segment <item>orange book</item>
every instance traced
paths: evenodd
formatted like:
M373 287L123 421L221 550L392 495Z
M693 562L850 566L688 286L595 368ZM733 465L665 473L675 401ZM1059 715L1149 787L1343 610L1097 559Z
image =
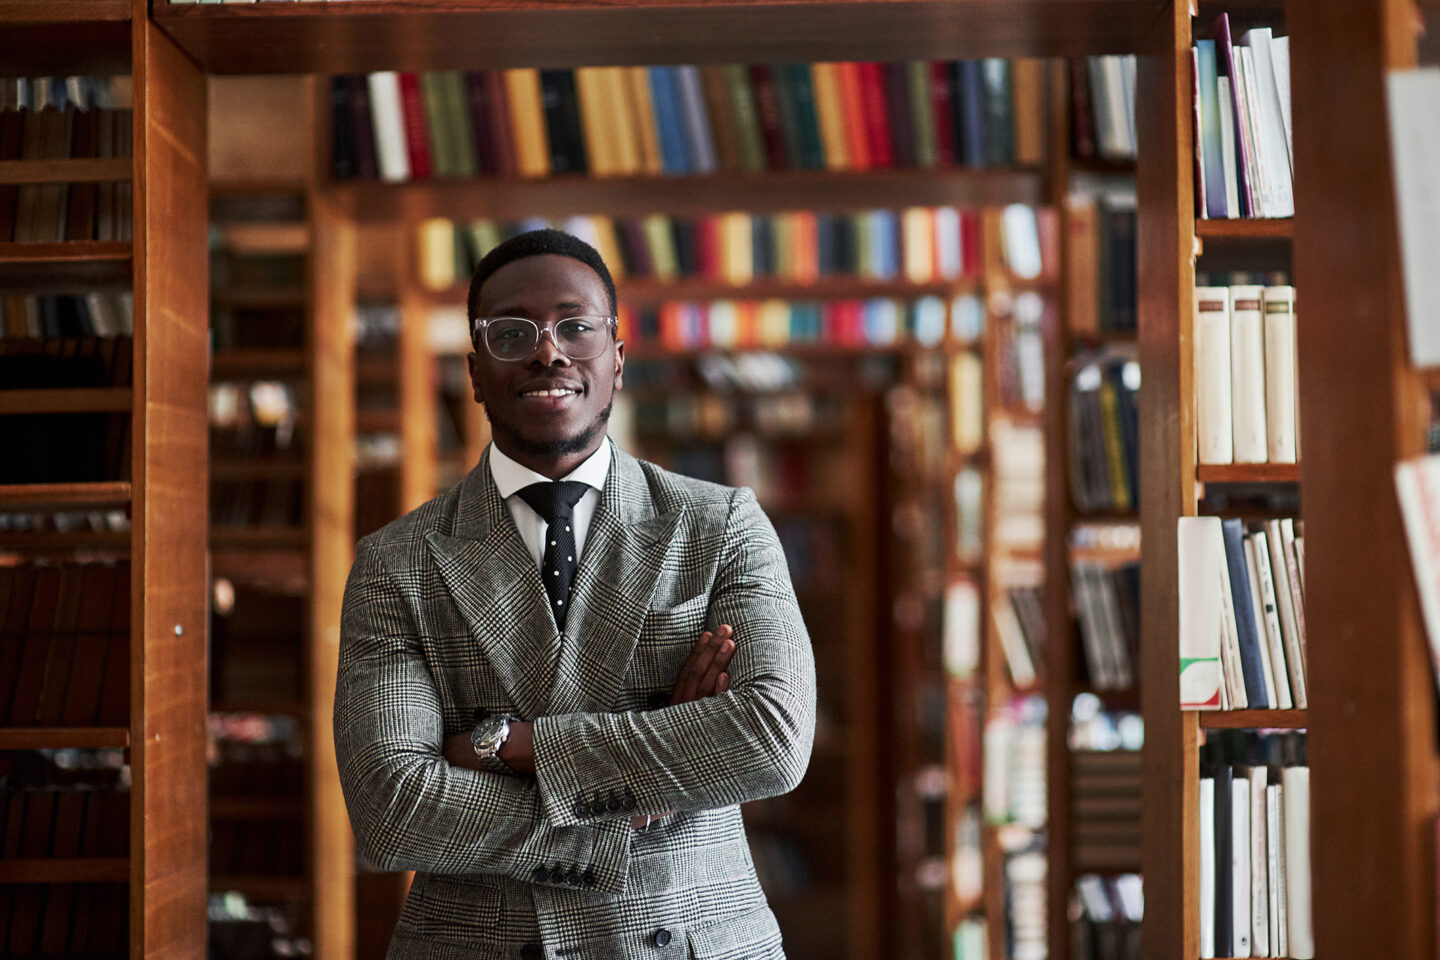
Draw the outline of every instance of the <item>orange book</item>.
M818 247L818 222L814 213L809 211L796 211L790 225L790 240L792 279L800 283L815 283L819 276Z
M744 300L736 302L736 334L737 344L740 349L751 349L759 346L759 306L755 300Z
M550 159L551 153L544 117L539 76L539 70L532 68L504 70L505 89L517 162L517 174L523 177L545 177L551 173Z
M812 79L826 170L847 170L852 168L848 153L848 142L844 121L844 105L837 63L824 62L811 64Z
M847 155L851 170L869 170L872 165L866 129L863 83L859 62L844 62L836 65L840 84L843 120Z
M662 171L662 161L647 67L624 67L624 72L634 126L639 147L640 172L658 176Z
M1067 199L1064 218L1070 255L1065 292L1069 327L1073 335L1082 337L1098 335L1100 328L1098 311L1099 295L1099 214L1095 201L1089 197L1072 197Z
M662 346L668 350L683 350L687 345L684 327L683 304L671 300L661 306L658 313L660 340Z
M574 76L584 142L591 175L608 176L619 172L618 150L615 141L617 128L604 92L600 67L581 67L574 70Z
M1046 126L1046 61L1038 58L1017 58L1012 61L1013 115L1015 141L1015 162L1022 166L1042 166L1045 160Z
M607 114L614 123L613 142L617 172L623 175L633 175L643 171L641 147L634 106L627 89L625 67L606 67L600 69L602 95L607 107Z
M703 65L700 69L707 110L713 134L719 170L738 170L742 168L738 131L732 105L726 69L723 65Z

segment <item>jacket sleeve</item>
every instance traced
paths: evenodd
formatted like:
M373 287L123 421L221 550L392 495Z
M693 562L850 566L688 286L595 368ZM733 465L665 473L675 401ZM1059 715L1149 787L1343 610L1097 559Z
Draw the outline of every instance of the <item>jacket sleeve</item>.
M444 728L438 695L408 607L373 543L362 539L346 588L341 621L340 652L334 714L335 745L341 781L359 853L380 869L452 874L495 873L521 880L618 892L624 888L633 830L620 820L562 825L546 822L534 780L452 767L442 755Z
M729 666L730 689L724 694L656 710L615 713L578 713L538 718L534 727L535 760L540 797L548 822L559 827L616 818L587 799L630 793L640 814L715 809L786 792L797 786L807 767L814 736L815 682L813 655L777 535L749 489L740 489L732 497L707 620L710 630L726 622L734 627L737 646Z

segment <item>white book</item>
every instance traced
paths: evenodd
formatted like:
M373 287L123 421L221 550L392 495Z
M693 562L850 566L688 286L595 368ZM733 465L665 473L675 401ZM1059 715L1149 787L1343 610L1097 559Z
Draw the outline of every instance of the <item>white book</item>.
M1108 646L1113 676L1117 689L1124 689L1133 686L1133 670L1111 572L1102 565L1092 565L1090 569L1090 576L1094 589L1104 633L1104 639Z
M1430 67L1386 72L1391 160L1404 280L1408 353L1412 364L1420 368L1440 365L1440 325L1433 321L1440 312L1440 184L1434 174L1440 163L1440 112L1433 108L1440 96L1440 68Z
M1270 567L1280 620L1285 659L1293 703L1296 709L1308 709L1308 700L1306 674L1295 604L1285 554L1280 520L1269 520L1264 523L1266 545L1269 553Z
M1251 873L1250 896L1252 956L1260 957L1269 956L1270 935L1268 837L1268 821L1266 807L1267 767L1258 764L1248 771L1250 803L1250 863Z
M1292 463L1297 461L1298 410L1296 342L1296 319L1294 313L1294 287L1287 285L1263 287L1262 297L1267 445L1269 462Z
M1232 588L1227 561L1223 554L1216 568L1221 604L1222 650L1222 666L1225 678L1224 687L1226 694L1226 709L1247 709L1248 702L1239 647L1238 632Z
M382 181L399 182L410 179L410 169L404 131L398 73L394 71L379 71L367 75L373 128L378 164Z
M675 68L675 75L679 89L682 124L694 166L693 172L705 173L714 172L717 166L716 153L698 65L680 65Z
M1260 118L1261 134L1265 139L1267 159L1273 164L1271 170L1277 190L1277 200L1283 205L1288 204L1289 213L1282 215L1293 216L1293 163L1285 130L1284 112L1281 105L1279 89L1276 82L1272 51L1273 32L1269 27L1249 29L1242 37L1242 43L1247 47L1255 81L1254 92Z
M1273 37L1271 47L1271 56L1277 90L1279 94L1286 140L1289 147L1293 165L1293 137L1291 121L1290 63L1289 37Z
M1199 938L1199 957L1203 960L1212 960L1215 956L1215 907L1216 873L1214 827L1215 781L1213 777L1202 777L1199 781L1198 816L1199 852L1198 914Z
M1010 718L1003 715L995 715L986 724L983 736L983 770L982 801L985 818L992 823L1002 823L1010 820L1011 796L1009 772L1015 724Z
M1265 413L1264 348L1262 309L1263 287L1255 285L1230 286L1231 368L1233 449L1234 463L1263 463L1267 461L1268 453Z
M1214 571L1225 563L1220 519L1216 517L1180 517L1177 522L1180 689L1180 709L1222 709L1222 601L1220 597L1221 584Z
M1315 953L1311 900L1310 813L1310 772L1308 767L1287 767L1282 770L1284 828L1285 832L1285 859L1288 956L1296 960L1313 960Z
M1249 537L1254 553L1255 565L1258 575L1259 596L1261 601L1265 636L1268 645L1269 659L1275 674L1275 683L1279 709L1291 709L1296 706L1289 678L1291 672L1287 661L1286 650L1279 614L1279 605L1270 558L1269 542L1265 531L1256 531Z
M1198 462L1204 464L1230 464L1233 460L1233 430L1232 407L1230 292L1228 287L1195 287L1194 342Z
M1232 949L1234 957L1249 957L1251 953L1251 937L1252 933L1250 913L1251 896L1250 869L1250 782L1244 776L1235 776L1231 785L1231 822L1232 838L1229 867L1232 873Z
M1225 195L1225 214L1227 218L1237 218L1241 216L1239 193L1240 173L1237 166L1235 117L1229 77L1217 77L1219 103L1221 156Z
M937 272L942 279L954 279L959 277L963 271L963 261L962 257L960 215L955 207L939 207L935 209L933 218L935 235L934 246Z
M1249 215L1253 217L1273 217L1267 188L1258 154L1258 139L1253 123L1253 114L1242 61L1242 47L1232 45L1232 61L1234 72L1231 77L1237 111L1236 122L1237 137L1244 145L1241 157L1244 163L1242 174L1249 185L1252 207Z
M1002 601L995 603L993 617L995 626L1012 680L1017 687L1029 687L1036 682L1036 671L1028 649L1024 641L1022 630L1012 603Z
M1268 957L1288 957L1286 886L1285 874L1286 870L1283 805L1283 784L1272 783L1266 785L1267 851L1269 880L1270 940Z
M1429 455L1400 462L1394 469L1397 492L1410 555L1412 573L1421 608L1437 679L1440 679L1440 508L1440 455ZM1297 557L1301 543L1297 540Z
M1272 660L1261 590L1253 536L1247 533L1243 538L1242 545L1248 576L1251 607L1255 626L1268 703L1271 709L1286 709L1291 702L1288 691L1288 682L1284 676L1284 663L1276 665Z

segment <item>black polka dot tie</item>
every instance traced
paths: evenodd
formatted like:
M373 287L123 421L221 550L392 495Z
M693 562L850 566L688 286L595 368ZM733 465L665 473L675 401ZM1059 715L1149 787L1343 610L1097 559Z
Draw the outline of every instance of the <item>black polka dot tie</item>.
M574 481L558 481L533 484L518 491L518 495L547 522L541 573L550 601L556 625L563 630L568 609L570 591L579 565L573 523L573 508L589 488L587 484Z

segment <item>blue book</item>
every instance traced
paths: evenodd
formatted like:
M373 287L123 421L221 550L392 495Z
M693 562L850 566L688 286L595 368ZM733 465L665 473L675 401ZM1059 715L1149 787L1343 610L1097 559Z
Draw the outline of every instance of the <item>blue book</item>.
M1215 40L1204 39L1196 41L1195 50L1199 100L1197 112L1200 128L1196 146L1201 156L1201 167L1204 180L1205 216L1212 218L1226 218L1226 188L1223 164Z
M900 274L901 260L901 251L900 224L897 212L893 210L876 210L868 216L868 224L871 234L870 241L873 259L873 275L877 280L894 280Z
M1236 620L1238 642L1247 700L1249 709L1269 709L1272 705L1268 699L1262 663L1261 643L1267 642L1261 635L1262 626L1255 621L1250 582L1243 541L1244 531L1242 520L1236 518L1222 519L1222 531L1231 591Z
M977 167L984 166L986 159L985 126L985 92L981 64L978 60L962 60L955 63L956 77L956 100L959 123L958 135L961 149L959 160L963 166Z
M678 99L691 165L692 172L703 173L715 172L717 165L716 154L711 127L698 66L685 65L672 68L679 91Z
M660 148L663 171L668 174L684 174L692 171L673 67L661 66L647 67L648 76L654 107L655 121Z
M811 71L809 63L787 64L782 67L783 84L788 90L793 106L798 137L800 168L815 170L825 169L825 158Z

